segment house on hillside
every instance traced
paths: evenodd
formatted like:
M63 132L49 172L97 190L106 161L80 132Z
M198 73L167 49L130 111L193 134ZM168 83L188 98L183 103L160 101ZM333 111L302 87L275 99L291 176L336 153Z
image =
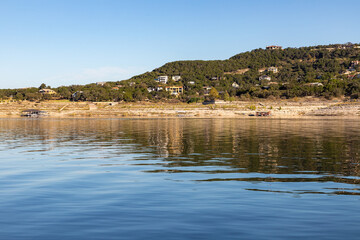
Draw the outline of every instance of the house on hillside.
M358 60L354 60L356 61L351 61L351 66L354 66L352 67L359 65L360 63L360 61Z
M169 86L165 87L165 90L169 92L170 92L171 95L178 95L182 93L183 93L183 86Z
M96 85L101 86L103 86L107 83L105 82L96 82Z
M262 81L271 81L271 77L266 75L263 75L259 77L259 80Z
M323 84L319 82L314 82L312 83L308 83L304 85L309 86L318 87L323 86Z
M273 45L272 46L268 46L267 45L266 50L282 50L282 46L277 46Z
M54 90L50 89L43 89L39 90L39 93L43 94L47 94L52 95L56 94L56 92Z
M168 76L160 76L156 79L154 80L158 82L160 83L165 84L168 82Z
M195 82L193 81L189 81L188 84L191 85L195 85Z
M163 87L162 86L159 86L155 87L148 87L147 90L149 92L157 91L156 92L163 90Z
M277 73L278 72L278 68L276 67L270 67L266 70L269 72Z
M241 87L239 85L239 83L238 85L235 81L232 85L232 87L237 88Z
M172 80L176 82L180 80L181 80L181 76L177 75L173 76L172 75Z

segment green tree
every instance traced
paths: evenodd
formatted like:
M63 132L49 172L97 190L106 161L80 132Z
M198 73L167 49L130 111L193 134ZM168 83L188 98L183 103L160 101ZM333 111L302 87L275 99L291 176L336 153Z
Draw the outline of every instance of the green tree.
M228 92L226 90L223 96L223 100L228 101L230 101L230 96Z
M212 87L214 88L211 88L209 95L211 100L215 100L215 99L219 98L219 94L217 90L215 89L217 88Z

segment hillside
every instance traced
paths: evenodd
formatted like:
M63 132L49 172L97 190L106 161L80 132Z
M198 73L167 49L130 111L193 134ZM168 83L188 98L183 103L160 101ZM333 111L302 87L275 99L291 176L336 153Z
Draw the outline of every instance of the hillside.
M360 98L360 45L348 43L320 46L282 49L276 46L272 46L273 49L258 49L236 55L226 60L204 61L181 61L171 62L149 72L122 81L93 84L82 86L59 87L52 89L58 94L52 95L38 93L38 88L26 89L0 90L0 98L7 98L35 100L50 98L59 98L77 100L100 101L123 101L177 99L184 102L201 101L205 99L220 98L227 100L235 99L262 98L287 98L311 96L331 98L333 97L346 96L353 98Z

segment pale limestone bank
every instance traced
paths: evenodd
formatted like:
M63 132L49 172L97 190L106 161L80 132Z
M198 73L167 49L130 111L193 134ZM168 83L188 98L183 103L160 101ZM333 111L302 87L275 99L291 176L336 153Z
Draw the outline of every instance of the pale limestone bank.
M101 102L97 103L83 102L50 101L37 103L33 102L22 102L0 103L0 117L4 118L11 117L20 117L22 111L29 109L39 109L48 113L47 117L58 118L90 117L99 118L200 118L254 118L257 112L271 112L270 118L304 118L325 117L348 118L356 118L360 117L360 101L325 100L309 99L297 99L295 100L263 101L259 100L250 101L222 102L214 104L204 105L200 103L194 103L190 104L182 103L152 103L148 102L132 103L108 103Z

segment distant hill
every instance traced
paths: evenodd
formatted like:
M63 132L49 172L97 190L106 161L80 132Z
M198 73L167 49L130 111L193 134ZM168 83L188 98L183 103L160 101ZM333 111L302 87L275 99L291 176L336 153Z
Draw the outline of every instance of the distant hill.
M215 98L221 98L228 100L239 98L288 98L310 96L324 97L329 98L333 97L346 96L359 99L360 93L360 44L346 43L348 44L338 44L296 48L282 48L278 46L272 46L265 49L257 49L247 52L238 54L226 60L204 61L177 61L168 63L154 70L123 81L55 88L58 98L95 101L132 101L150 99L160 100L169 99L176 99L189 102ZM35 89L19 89L17 90L0 90L0 98L7 98L10 94L15 98L31 99L44 98L43 94L39 95Z

